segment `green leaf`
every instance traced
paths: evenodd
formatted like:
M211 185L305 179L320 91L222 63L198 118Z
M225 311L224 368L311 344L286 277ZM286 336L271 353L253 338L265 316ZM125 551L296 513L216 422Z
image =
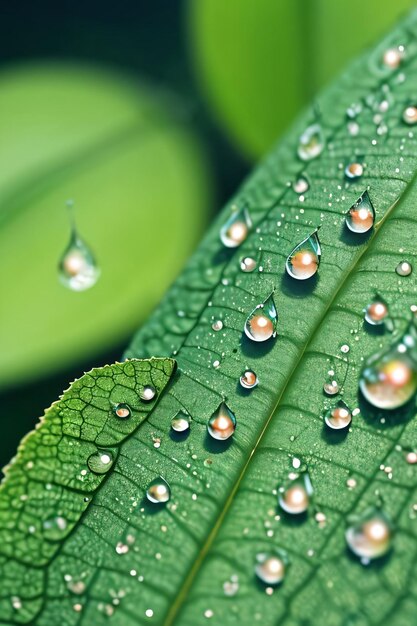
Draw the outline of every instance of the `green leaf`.
M232 202L247 206L254 226L239 248L224 249L220 243L219 230L231 215L227 206L184 271L132 343L125 356L174 355L179 368L155 409L119 447L117 460L71 533L60 543L48 566L29 567L20 556L34 544L50 551L50 541L41 542L26 530L43 501L21 500L10 471L0 491L2 538L0 552L8 562L1 573L3 602L0 614L5 624L30 623L39 626L111 623L126 626L147 623L184 626L241 624L355 626L413 624L417 607L414 574L416 558L416 466L406 462L406 451L417 448L415 399L397 412L377 410L365 402L357 388L365 358L392 345L408 325L417 292L414 273L400 277L395 268L404 259L416 265L417 136L403 120L403 112L415 96L417 85L417 15L415 11L400 27L348 70L317 102L326 145L320 155L307 162L296 157L299 137L318 115L312 111L298 121L286 139L244 185ZM365 567L346 547L345 532L351 517L379 504L395 527L391 553ZM318 226L322 252L319 274L308 281L293 281L285 272L286 255ZM282 511L277 500L292 474L305 468L309 473L314 492L308 513L296 519ZM278 312L278 337L263 343L251 342L243 331L247 316L272 293ZM284 549L290 560L281 586L265 587L255 577L256 555ZM346 231L345 214L367 187L376 212L375 228L365 237ZM224 401L237 419L236 433L226 441L216 441L207 434L207 421ZM354 413L350 430L341 434L327 431L322 417L340 397ZM372 331L364 322L363 309L379 293L388 304L395 333L386 324ZM172 496L167 505L153 505L144 498L148 484L161 475L170 485ZM391 71L380 63L384 50L401 42L408 51L399 69ZM190 432L181 436L170 430L170 422L181 410L191 417ZM352 102L361 105L358 134L349 133L346 111ZM249 392L239 386L239 377L248 366L256 372L260 383ZM364 164L364 175L357 180L345 179L344 168L354 160ZM340 396L329 398L322 391L329 375L340 383ZM302 175L309 180L310 190L301 196L289 184ZM253 273L241 271L241 257L255 257L258 267ZM47 456L52 444L47 438L36 449L35 461ZM67 480L72 481L80 468L68 463ZM58 494L75 502L65 487ZM32 477L45 487L45 476L36 479L36 464ZM218 331L211 327L219 319L224 326ZM16 480L27 476L22 470L16 470Z
M400 0L394 3L382 3L378 0L351 0L347 1L321 0L302 1L250 0L200 0L196 2L189 0L188 8L189 37L197 76L216 116L237 146L249 157L261 157L293 120L295 114L339 71L347 61L378 37L407 9L414 5L413 0Z
M168 115L161 98L121 77L98 69L62 64L51 65L39 64L2 71L0 78L0 140L2 147L0 159L0 281L7 306L2 306L0 316L0 381L3 386L43 375L114 346L133 331L140 320L144 319L180 270L204 226L210 199L209 179L201 151L193 136ZM81 235L92 249L102 270L101 278L93 288L82 293L71 292L58 281L58 262L69 241L70 227L65 201L74 197L76 222ZM143 259L152 259L156 246L159 250L157 262L151 264Z

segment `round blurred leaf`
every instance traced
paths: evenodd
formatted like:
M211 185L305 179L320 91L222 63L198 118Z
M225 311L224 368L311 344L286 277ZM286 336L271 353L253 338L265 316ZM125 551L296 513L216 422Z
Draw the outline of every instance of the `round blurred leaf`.
M197 72L212 107L234 142L249 157L258 157L267 151L303 105L354 55L380 35L406 10L414 5L413 0L399 0L394 3L382 3L378 0L310 0L304 2L291 0L189 0L189 28L192 50Z
M126 80L97 69L64 65L35 65L9 70L0 74L0 205L0 282L2 289L0 313L0 381L3 386L39 376L108 349L127 336L149 313L180 269L202 231L207 218L210 195L206 163L194 138L169 117L149 93ZM78 230L93 251L101 268L101 277L93 289L80 293L69 291L58 280L57 263L69 240L70 228L64 201L74 197Z

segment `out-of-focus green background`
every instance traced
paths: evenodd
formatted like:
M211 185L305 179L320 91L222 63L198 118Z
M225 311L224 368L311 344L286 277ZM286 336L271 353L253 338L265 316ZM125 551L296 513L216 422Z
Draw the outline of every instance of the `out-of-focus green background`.
M304 105L356 54L384 32L413 2L402 0L392 3L369 0L145 0L58 3L52 0L22 1L3 0L0 7L0 412L3 427L0 466L11 457L20 438L72 380L90 367L118 360L134 329L143 323L198 242L209 221L256 162L271 147ZM58 283L56 265L70 234L64 204L69 196L75 198L78 229L96 253L103 275L88 293L72 293Z

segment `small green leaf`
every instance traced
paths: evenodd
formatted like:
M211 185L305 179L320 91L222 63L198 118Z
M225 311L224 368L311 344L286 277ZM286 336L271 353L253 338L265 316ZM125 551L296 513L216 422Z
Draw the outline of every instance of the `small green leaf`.
M29 623L38 626L108 624L131 626L144 623L184 626L243 624L353 626L414 624L416 611L416 467L417 437L416 398L392 412L367 404L358 387L362 369L370 356L396 345L399 360L412 351L410 384L416 386L416 269L417 136L402 115L413 104L417 88L417 11L319 97L317 109L303 116L276 151L259 167L220 216L183 273L133 341L125 357L175 356L178 371L150 416L118 448L114 464L112 440L102 439L108 454L98 464L112 464L104 480L98 472L93 480L101 483L85 513L60 545L34 538L26 526L48 496L20 501L11 470L0 491L3 566L1 616L6 624ZM307 281L294 278L285 270L287 256L318 227L321 256L313 260L319 268ZM388 534L373 553L381 557L365 566L352 549L367 521L376 520ZM357 234L346 228L346 215L363 198L375 208L376 221L367 233ZM309 126L320 123L324 146L310 161L298 157L299 138ZM234 206L246 206L251 219L228 234L240 247L223 247L219 235ZM372 326L364 318L368 305L379 298L388 306L390 323ZM397 69L380 66L384 50L401 42L408 51ZM32 566L15 555L36 544L39 558L57 548L48 566ZM261 332L252 340L243 330L252 311L270 315ZM206 427L211 416L229 419L228 439L214 439ZM351 411L351 425L338 430L324 420L336 406L346 412L330 415L337 421ZM153 503L145 498L148 487L162 484L170 500ZM46 438L36 446L36 459L48 458L53 441ZM171 429L172 419L181 414L190 424L183 433ZM364 167L362 175L347 177L345 168L356 161ZM290 486L305 490L297 515ZM36 491L47 481L32 468ZM76 465L76 450L57 465ZM395 344L410 324L414 327L400 344ZM95 431L98 423L95 415L86 424ZM240 383L255 380L259 383L249 389ZM124 393L116 401L130 402Z

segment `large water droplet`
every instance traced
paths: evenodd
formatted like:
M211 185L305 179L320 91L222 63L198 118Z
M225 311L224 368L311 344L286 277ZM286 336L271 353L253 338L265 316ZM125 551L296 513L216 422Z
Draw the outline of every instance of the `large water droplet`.
M277 585L283 581L285 576L286 571L289 562L286 553L278 549L275 553L258 553L256 557L255 574L261 582L267 585Z
M384 323L387 317L389 312L387 304L382 298L378 297L366 307L365 314L365 321L371 325L376 326L380 325Z
M236 427L236 417L224 401L220 403L218 408L212 415L208 421L207 428L209 435L215 439L223 441L229 439L234 434Z
M112 467L114 460L111 451L99 450L92 454L91 454L87 461L87 465L91 471L97 474L104 474Z
M258 305L249 315L245 323L244 330L247 337L253 341L262 342L276 336L277 317L278 316L272 293L265 301L264 303Z
M395 270L398 275L404 277L409 276L412 272L412 265L407 261L402 261L397 265L396 270Z
M352 420L352 414L350 410L344 402L340 401L336 406L332 408L327 411L324 417L325 422L328 427L334 430L340 430L348 427Z
M63 285L74 291L83 291L92 287L97 281L100 275L100 270L96 263L94 256L91 250L78 234L72 212L73 203L68 201L67 205L70 211L71 225L71 233L69 242L59 262L58 268L59 272L59 278Z
M130 418L131 414L131 410L129 406L127 404L123 403L117 403L113 408L115 414L118 418L122 419L126 419Z
M361 516L353 519L351 524L347 529L345 535L346 541L351 551L365 563L377 558L379 558L387 554L391 547L392 542L393 530L391 523L385 514L381 511L377 509L370 509Z
M220 231L220 238L225 247L232 248L238 247L246 238L252 226L252 222L248 211L246 207L245 207L240 210L235 209L229 218L222 227Z
M355 233L362 234L368 232L373 227L375 219L375 211L368 192L366 189L348 211L346 215L346 224L349 229L350 230Z
M417 391L417 332L413 321L408 327L404 335L385 351L374 355L368 359L361 373L359 386L366 400L375 407L388 410L396 409L407 403Z
M243 388L247 389L251 389L255 387L258 383L258 378L256 374L253 370L248 369L243 372L243 373L240 377L240 384Z
M305 280L311 278L317 271L319 267L321 254L321 248L317 228L314 232L294 248L288 257L286 263L286 272L292 277L298 280Z
M309 506L313 490L310 478L307 472L303 472L300 476L291 481L291 482L280 495L279 502L280 507L287 513L293 515L298 515L306 512Z
M316 123L308 127L299 138L298 153L299 158L304 161L309 161L319 156L324 149L325 143L323 132L321 126Z
M183 433L190 429L190 419L188 415L183 411L179 411L171 420L171 426L174 431L179 433Z
M165 503L169 501L171 494L170 488L168 484L162 477L157 477L159 478L153 480L149 485L146 492L147 499L151 502L156 504L159 503Z

